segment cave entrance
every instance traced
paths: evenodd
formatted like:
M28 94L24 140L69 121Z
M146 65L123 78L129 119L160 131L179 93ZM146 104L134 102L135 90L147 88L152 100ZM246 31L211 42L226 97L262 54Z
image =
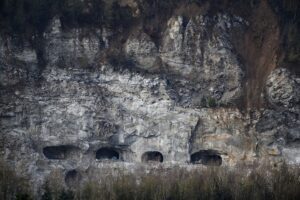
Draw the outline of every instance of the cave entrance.
M146 163L149 162L158 162L162 163L163 161L163 157L162 153L161 153L157 151L148 151L150 152L145 152L142 156L142 162Z
M97 150L96 155L96 159L101 160L119 160L120 157L118 152L115 149L111 148L99 148L101 149Z
M60 160L77 157L79 156L79 148L71 145L60 145L58 146L48 146L44 148L43 149L43 154L44 154L46 158L51 159Z
M214 150L201 150L197 152L192 154L191 157L191 162L194 164L201 164L211 166L220 166L222 163L222 158L218 152Z
M74 187L78 186L79 183L81 179L81 175L78 171L74 169L75 170L71 170L66 173L65 180L66 185L71 188L76 188Z

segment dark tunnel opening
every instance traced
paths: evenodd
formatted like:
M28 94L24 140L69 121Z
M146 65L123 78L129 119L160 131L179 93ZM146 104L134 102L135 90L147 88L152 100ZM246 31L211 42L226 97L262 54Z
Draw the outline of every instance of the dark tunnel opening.
M220 166L222 163L222 158L218 152L214 150L201 150L197 152L196 152L191 155L191 163L196 164L201 164L211 166Z
M77 170L73 169L75 170L71 170L67 172L65 178L65 182L68 187L72 187L73 188L77 186L78 186L79 183L81 179L81 175L80 174Z
M49 159L62 160L73 157L78 157L79 153L79 148L71 145L61 145L57 146L48 146L44 148L43 149L43 153L45 156L45 157Z
M157 151L148 151L150 152L145 152L142 156L142 162L146 163L151 162L158 162L162 163L163 161L163 157L162 153L161 153Z
M120 158L119 152L112 148L99 148L101 149L97 150L96 155L96 159L101 160L119 160Z

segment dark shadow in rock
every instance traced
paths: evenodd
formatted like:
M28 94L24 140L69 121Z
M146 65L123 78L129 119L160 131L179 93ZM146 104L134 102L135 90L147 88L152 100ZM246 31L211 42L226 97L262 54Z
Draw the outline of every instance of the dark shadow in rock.
M97 150L96 155L96 159L101 160L118 160L120 159L120 155L119 152L112 148L104 147L106 148L99 148L101 149Z
M222 158L218 152L214 150L201 150L197 152L196 152L191 155L191 163L196 164L201 164L211 166L220 166L222 163Z
M78 147L70 145L60 145L58 146L48 146L44 148L43 149L43 154L44 154L46 158L51 159L58 160L62 160L72 158L76 158L79 156L79 152L80 150Z
M78 171L74 169L75 170L71 170L66 173L65 178L65 182L68 187L73 188L77 188L75 187L79 186L80 181L81 179L81 175Z
M146 163L151 162L158 162L162 163L163 161L163 157L162 153L161 153L157 151L148 151L150 152L145 152L142 156L142 162Z

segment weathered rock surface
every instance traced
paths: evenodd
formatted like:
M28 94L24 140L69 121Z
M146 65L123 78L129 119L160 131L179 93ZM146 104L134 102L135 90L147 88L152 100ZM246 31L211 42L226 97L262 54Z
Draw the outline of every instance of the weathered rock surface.
M22 81L31 80L32 78L37 76L38 72L38 61L36 52L29 43L25 42L22 46L18 45L19 41L16 39L4 39L0 38L0 67L1 71L0 76L0 81L1 85L8 87L19 83Z
M105 36L102 35L100 30L91 31L83 29L73 29L65 31L62 31L61 23L59 19L54 19L49 29L45 35L45 58L49 64L56 65L63 67L77 65L84 67L91 65L95 61L96 55L99 51L101 47L106 46L105 41Z
M287 69L281 68L277 68L279 69L274 70L270 75L267 82L267 90L268 100L273 104L287 108L297 107L299 110L300 100L300 93L299 89L300 85L300 79L291 74Z
M33 184L37 187L57 169L65 178L66 184L72 188L72 178L86 179L97 174L121 169L128 171L155 169L159 166L170 167L177 165L189 168L197 167L201 164L235 166L239 164L252 164L266 160L275 163L285 161L292 164L300 164L299 79L286 69L278 68L271 73L266 84L266 93L270 107L250 112L238 110L235 102L243 95L242 85L244 76L243 65L239 60L232 43L231 31L247 27L247 22L239 17L218 14L212 17L199 15L186 20L183 16L174 16L169 19L161 44L157 44L143 31L130 35L124 44L124 54L134 62L135 66L146 71L142 73L125 69L117 70L109 64L100 64L99 60L102 50L109 48L111 35L103 28L92 32L76 29L62 30L59 19L54 19L44 37L45 50L44 57L46 65L40 69L38 56L35 49L27 43L22 47L10 40L0 39L0 127L0 151L5 160L13 164L19 173L30 175ZM150 164L156 161L162 164Z
M181 16L171 18L168 22L168 26L160 50L161 60L167 65L167 69L172 73L185 77L198 83L200 87L195 89L200 90L202 94L207 97L212 97L218 100L222 103L226 104L240 97L241 93L241 83L243 75L242 64L238 62L237 56L234 52L230 37L233 25L241 29L246 28L246 23L241 19L237 17L230 17L226 15L218 15L213 18L200 15L187 20Z
M141 33L134 34L129 37L125 45L125 51L129 58L133 60L138 67L147 70L151 71L155 70L158 66L155 66L156 62L158 58L158 50L154 43L151 39L146 33L140 32Z

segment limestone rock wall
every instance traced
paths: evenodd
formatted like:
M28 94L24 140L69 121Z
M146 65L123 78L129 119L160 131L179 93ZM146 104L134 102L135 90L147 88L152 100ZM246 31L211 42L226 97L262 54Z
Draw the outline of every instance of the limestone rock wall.
M240 17L223 14L217 14L213 16L199 15L189 18L178 15L169 19L159 45L151 37L139 27L127 39L119 48L139 71L130 70L130 65L120 69L102 60L101 55L110 48L113 36L109 29L101 28L91 31L80 29L62 30L59 19L54 19L44 36L44 54L45 66L41 70L38 52L29 44L19 45L17 41L1 38L0 43L0 145L1 155L21 173L29 176L36 187L56 170L60 171L68 186L73 182L68 179L75 174L85 179L118 169L129 171L154 169L158 166L169 167L177 165L188 168L213 165L236 166L240 164L251 165L264 162L279 163L284 161L293 164L300 164L299 78L284 68L276 68L269 76L264 89L267 106L258 110L238 110L236 101L243 96L244 67L233 44L232 31L248 29L248 22Z

